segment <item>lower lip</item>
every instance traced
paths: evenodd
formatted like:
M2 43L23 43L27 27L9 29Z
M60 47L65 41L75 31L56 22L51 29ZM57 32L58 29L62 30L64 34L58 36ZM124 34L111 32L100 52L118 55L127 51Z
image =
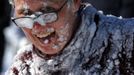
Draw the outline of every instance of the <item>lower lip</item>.
M39 38L40 42L43 42L41 43L45 46L51 46L52 49L59 49L61 47L57 44L59 43L57 39L58 39L58 35L57 37L56 33L53 33L48 36L44 38Z

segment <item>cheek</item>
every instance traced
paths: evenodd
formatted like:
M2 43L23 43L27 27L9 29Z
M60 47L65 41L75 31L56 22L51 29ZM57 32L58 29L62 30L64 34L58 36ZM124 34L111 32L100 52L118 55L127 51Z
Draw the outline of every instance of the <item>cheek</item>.
M22 28L23 32L24 32L26 37L30 40L34 37L33 36L30 29L24 28Z
M53 26L54 28L58 30L65 27L65 23L63 19L61 20L60 20L54 23Z
M68 18L67 16L69 15L66 15L63 11L63 13L58 14L58 20L52 24L56 29L59 29L64 28L67 23L69 23Z

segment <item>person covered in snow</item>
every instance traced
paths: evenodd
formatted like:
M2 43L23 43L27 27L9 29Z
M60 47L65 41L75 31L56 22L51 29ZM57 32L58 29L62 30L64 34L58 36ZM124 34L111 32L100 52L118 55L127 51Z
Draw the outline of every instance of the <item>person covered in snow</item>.
M28 48L25 48L24 51L23 50L20 50L20 52L19 56L16 56L18 60L14 60L17 62L16 67L10 69L14 70L12 72L12 73L17 73L20 75L21 73L17 71L22 71L22 68L17 67L18 65L23 64L25 63L26 65L27 60L32 60L35 54L36 55L37 53L37 56L45 58L48 57L50 57L59 53L60 53L69 42L70 39L71 41L71 38L75 30L75 28L80 24L76 24L78 21L79 17L77 13L78 10L80 5L80 0L13 0L13 3L15 11L15 17L12 18L12 21L19 27L23 30L26 36L31 42L33 45L28 46ZM25 51L26 50L28 50L29 49L31 50L29 51ZM25 75L24 73L23 75Z
M132 61L134 57L133 52L133 45L132 41L134 41L133 37L134 29L134 19L122 19L122 17L117 17L109 15L106 16L99 12L88 3L83 3L79 0L14 0L15 13L15 17L12 19L15 24L22 29L27 37L31 43L25 47L21 48L15 57L12 65L6 73L9 75L122 75L122 74L126 75L130 75L134 74L133 66L133 61Z

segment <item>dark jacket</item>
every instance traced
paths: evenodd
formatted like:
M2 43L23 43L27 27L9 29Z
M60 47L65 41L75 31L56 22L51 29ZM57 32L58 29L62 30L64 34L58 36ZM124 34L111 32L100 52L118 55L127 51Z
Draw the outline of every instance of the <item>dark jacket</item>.
M134 34L134 19L123 19L120 17L116 17L111 15L107 15L107 16L100 13L94 8L90 6L83 11L82 16L83 16L82 25L85 25L84 29L81 30L85 30L81 35L86 37L82 37L87 40L84 43L84 39L82 45L85 47L82 47L82 51L84 55L83 59L84 57L85 62L83 62L83 69L87 71L86 72L87 74L84 73L83 75L122 75L133 75L134 73Z

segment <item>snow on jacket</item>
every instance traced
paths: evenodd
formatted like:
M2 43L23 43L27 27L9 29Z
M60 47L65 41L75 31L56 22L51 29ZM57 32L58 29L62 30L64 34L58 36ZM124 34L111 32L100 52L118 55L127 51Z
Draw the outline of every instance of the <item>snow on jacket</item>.
M16 56L12 65L7 72L6 75L123 75L121 74L128 75L133 75L134 73L134 69L133 65L134 55L133 50L134 52L134 42L133 44L134 38L134 19L122 19L122 17L117 17L110 15L105 16L101 13L103 12L99 12L89 4L87 4L85 8L81 11L81 23L76 33L72 39L72 41L66 47L62 52L62 53L49 59L45 59L38 56L33 50L33 46L31 45L25 47L18 52Z

